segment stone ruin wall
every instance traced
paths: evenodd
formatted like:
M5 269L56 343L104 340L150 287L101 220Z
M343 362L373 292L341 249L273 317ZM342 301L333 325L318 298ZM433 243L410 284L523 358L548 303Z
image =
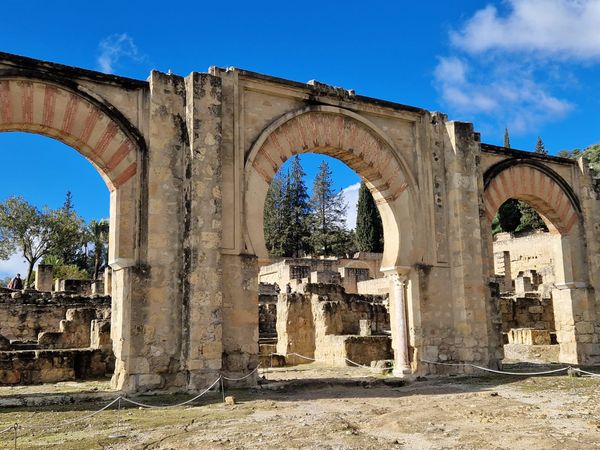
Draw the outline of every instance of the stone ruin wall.
M555 331L555 324L553 307L551 299L525 298L500 298L500 311L502 319L502 331L505 333L514 328L529 328L541 330Z
M277 353L284 355L296 353L323 363L345 366L348 355L353 355L353 360L361 364L368 364L372 361L389 359L391 355L391 339L384 333L390 329L389 313L382 300L372 296L362 296L345 293L343 287L330 284L307 284L303 293L280 294L277 306ZM307 363L311 361L291 355L286 358L293 364ZM361 330L361 322L367 326L369 330Z
M89 297L73 294L26 291L0 292L0 385L50 383L108 376L114 371L114 360L110 330L111 298L107 296L95 296Z
M551 284L555 282L554 273L554 268L555 256L554 251L556 242L561 236L549 233L533 233L516 236L510 233L500 233L496 235L493 245L494 254L506 251L510 252L510 266L511 276L513 280L518 276L519 272L523 272L534 270L542 277L544 284ZM499 268L495 257L495 273L499 275L504 275L504 268Z
M39 292L23 293L19 292L11 293L0 293L0 335L12 340L37 340L39 332L58 330L60 321L66 318L67 309L74 308L91 307L97 310L97 318L110 318L111 302L111 296L102 296L90 297L60 293L43 293Z

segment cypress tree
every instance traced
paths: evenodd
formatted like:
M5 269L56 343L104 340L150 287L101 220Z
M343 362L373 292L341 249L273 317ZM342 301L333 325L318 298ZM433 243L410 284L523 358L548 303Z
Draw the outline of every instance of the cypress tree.
M548 153L542 140L540 136L538 136L535 148L535 153L547 155Z
M509 133L507 128L505 128L504 135L504 147L507 148L511 148L510 146L510 142Z
M286 214L285 201L286 179L280 170L274 177L269 187L265 201L264 214L264 230L266 247L270 255L275 256L285 256L285 244L283 231L285 222L284 218Z
M265 200L264 217L264 230L267 249L272 256L279 256L298 257L310 249L309 236L310 232L309 225L310 207L308 203L309 199L306 186L303 179L305 175L297 155L292 162L290 169L284 174L282 170L276 174L270 186Z
M296 155L292 163L286 188L286 195L287 213L285 234L286 244L286 256L300 257L304 252L308 251L310 247L308 239L310 234L309 225L310 207L308 202L309 198L304 180L305 173L301 165L299 156Z
M356 244L358 251L365 252L383 252L383 228L380 215L373 198L366 186L364 180L360 186L357 208L356 232Z
M336 193L332 188L333 182L331 176L332 174L326 161L322 161L319 167L319 171L313 183L313 195L310 201L310 205L312 209L312 228L311 243L313 254L329 256L339 251L333 249L339 249L338 242L345 241L347 233L345 229L345 215L347 207L341 191Z

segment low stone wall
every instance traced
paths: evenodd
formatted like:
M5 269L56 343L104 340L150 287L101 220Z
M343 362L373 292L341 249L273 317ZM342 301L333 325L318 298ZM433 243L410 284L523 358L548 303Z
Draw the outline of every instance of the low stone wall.
M51 383L106 376L114 371L114 359L111 353L107 353L100 350L90 349L77 349L75 350L40 350L6 351L0 352L0 384L7 385L28 384Z
M389 313L381 298L377 296L352 294L347 294L341 286L314 284L310 284L305 287L305 293L312 296L314 318L317 330L317 335L321 333L320 327L323 327L322 334L345 335L360 335L360 320L369 320L372 326L371 334L381 334L385 331L390 330L390 318Z
M34 291L26 291L24 292L0 293L0 334L9 339L27 341L37 340L38 334L44 331L58 331L60 322L65 318L68 309L90 307L96 309L96 318L110 318L111 300L110 296L97 296L87 297L62 293L45 293Z
M318 362L335 366L353 366L352 362L370 367L371 362L392 359L393 355L391 348L391 339L387 336L368 336L326 335L318 344L315 353L315 358Z
M379 278L371 280L356 282L357 290L358 294L363 295L371 295L388 296L390 292L390 280L387 278Z
M369 365L371 361L389 359L391 355L390 350L390 338L382 332L389 329L389 314L381 298L351 294L346 294L341 286L326 284L306 284L304 293L280 294L277 306L277 349L279 354L286 355L287 363L308 363L312 361L296 357L288 357L292 352L332 365L346 365L346 358L362 364ZM371 328L367 330L361 330L360 322L370 324ZM381 336L358 336L361 331L374 334Z
M545 299L520 297L514 298L501 298L499 304L502 323L502 331L507 333L510 329L517 328L529 328L542 330L555 331L555 322L552 299Z
M510 271L514 280L520 272L535 270L542 278L544 284L551 284L555 282L554 263L556 259L555 250L557 241L561 237L555 234L540 232L530 232L516 235L509 233L499 233L494 237L493 248L493 253L498 253L508 251L510 255ZM495 259L495 273L504 273L504 268L498 267L498 260Z

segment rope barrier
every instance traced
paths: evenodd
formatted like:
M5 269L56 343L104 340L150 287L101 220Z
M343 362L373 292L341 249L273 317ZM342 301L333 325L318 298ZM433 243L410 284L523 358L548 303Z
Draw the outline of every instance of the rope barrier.
M100 413L107 409L111 406L119 401L123 397L119 396L106 405L102 408L88 415L75 419L64 421L57 424L53 424L52 426L40 426L22 427L24 428L34 430L41 430L53 428L60 428L67 425L71 425L88 419Z
M576 371L581 373L586 374L593 377L600 377L600 374L598 374L590 372L580 369L573 369Z
M393 369L390 367L380 368L372 367L360 364L353 361L345 357L345 361L357 367L358 367L370 370L381 371L389 371Z
M386 368L376 368L364 365L361 364L353 361L347 358L344 358L346 362L347 362L357 367L358 367L370 370L383 371L388 371L392 369L388 367ZM288 353L287 355L283 355L278 353L270 353L270 356L291 356L293 355L299 357L303 359L312 361L316 361L316 359L305 356L295 352L293 353Z
M3 430L0 430L0 434L1 434L14 430L14 429L17 425L18 424L14 424L12 425L7 428Z
M572 367L565 367L553 370L537 372L515 372L503 371L487 368L469 363L447 363L424 360L421 360L421 362L429 364L441 365L448 366L468 366L476 368L485 371L499 374L514 375L526 376L539 375L543 375L567 371Z
M246 375L240 378L231 378L221 374L221 377L226 380L231 381L240 381L248 378L256 372L257 372L260 366L260 364L258 364L256 368L253 371Z
M151 405L121 396L120 395L98 410L90 414L77 418L60 422L49 426L22 426L16 423L0 431L0 435L12 431L15 433L15 443L16 445L17 429L32 430L46 430L60 428L66 426L75 424L89 419L106 410L118 402L120 408L121 402L126 402L139 407L154 409L173 408L183 406L193 402L204 395L219 383L221 383L221 388L224 398L224 394L223 380L234 381L240 381L248 378L258 371L260 363L253 371L243 377L237 378L228 377L221 375L211 384L205 389L197 395L186 401L171 405ZM600 374L587 371L578 368L566 367L546 371L532 372L520 372L502 371L488 368L469 363L449 363L425 360L421 360L422 363L447 366L469 366L481 370L498 374L509 375L527 376L552 374L571 370L576 372L594 377L600 377ZM373 370L387 371L391 368L374 368L357 363L347 358L344 358L346 362L358 367ZM271 353L270 356L280 355L281 356L296 356L311 361L315 361L315 359L294 352L287 355L281 355L277 353ZM120 419L118 419L118 428L120 428Z
M295 353L289 353L286 355L280 355L283 356L289 356L294 355L306 360L315 361L316 361L316 359L308 357L305 356L294 352ZM279 355L281 354L273 353L271 354L274 355Z
M214 387L218 383L221 381L221 376L215 380L212 384L199 394L192 398L186 401L177 404L171 405L150 405L130 399L125 397L121 397L122 400L131 404L141 407L155 409L168 408L172 408L182 406L190 403L196 400L204 395Z

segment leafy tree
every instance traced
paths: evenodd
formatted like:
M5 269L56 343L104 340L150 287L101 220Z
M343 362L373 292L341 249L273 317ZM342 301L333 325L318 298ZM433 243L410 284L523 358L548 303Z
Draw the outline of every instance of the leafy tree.
M0 204L0 248L2 252L1 258L5 259L11 254L18 250L28 262L28 272L24 283L29 284L33 268L40 259L51 253L58 253L62 247L74 245L75 240L79 241L81 235L78 228L79 224L71 214L66 214L61 210L50 210L46 208L42 211L27 202L21 197L9 197L5 202Z
M504 145L502 145L506 148L510 148L510 142L509 133L507 128L505 128L504 133Z
M562 150L558 152L558 156L568 158L577 159L583 155L589 162L590 166L590 170L593 176L598 177L600 176L600 143L597 143L590 146L583 150L578 149L570 150Z
M335 244L340 241L340 235L345 232L345 215L347 207L341 191L335 192L332 187L333 183L331 176L332 174L326 161L322 161L319 167L319 171L313 183L313 195L310 201L312 209L312 225L313 229L311 239L313 254L329 256L333 254Z
M53 268L53 278L68 279L88 279L89 276L87 271L74 264L65 264L59 257L52 255L48 255L43 258L43 263L51 265Z
M333 242L331 246L331 254L335 256L342 257L346 257L351 258L358 250L356 243L356 236L354 230L341 229L338 233L335 234L336 238Z
M514 232L520 224L522 214L520 209L518 200L513 199L509 199L501 205L498 211L497 215L500 226L502 231L509 232Z
M548 154L548 151L547 151L543 142L540 136L538 136L535 148L535 153L546 155Z
M519 201L518 205L521 215L520 223L515 231L518 232L536 230L543 230L548 231L545 223L538 213L533 208L523 201Z
M358 251L367 252L383 252L383 227L380 215L373 198L370 192L366 186L365 182L361 182L359 193L357 208L356 233L356 246Z

